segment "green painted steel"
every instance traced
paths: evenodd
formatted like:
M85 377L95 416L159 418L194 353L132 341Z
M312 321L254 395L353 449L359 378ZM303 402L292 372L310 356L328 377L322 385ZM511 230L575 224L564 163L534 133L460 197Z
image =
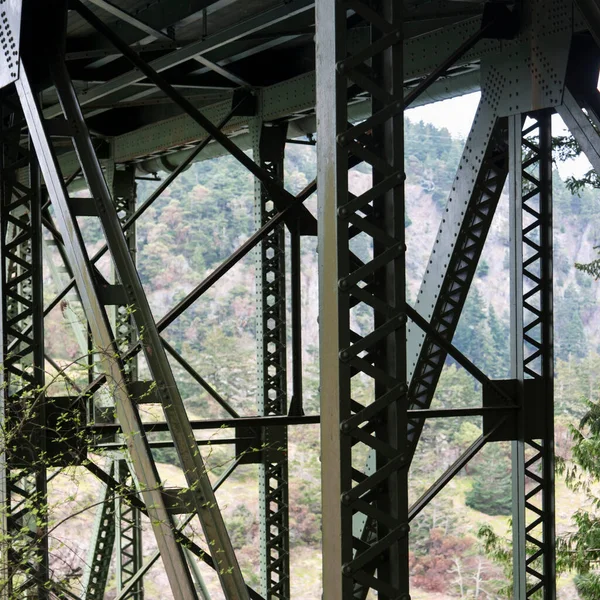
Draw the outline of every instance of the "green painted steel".
M57 213L57 219L68 258L78 284L78 288L94 339L94 348L98 349L101 359L101 367L108 376L116 399L116 414L130 438L130 451L144 487L143 497L150 514L158 545L172 587L181 598L195 600L196 596L181 548L175 538L172 522L162 494L156 469L141 424L140 417L127 392L126 381L104 306L100 299L88 260L75 219L71 213L63 179L58 169L58 162L45 131L40 111L32 92L25 69L22 64L21 76L16 85L29 130L49 194ZM119 222L109 197L105 209L113 211L114 218ZM86 135L86 128L77 131L78 135Z
M51 586L48 559L47 449L45 432L47 413L45 378L42 272L41 192L39 171L35 157L26 143L22 145L20 130L24 123L23 114L10 90L4 90L0 99L0 130L3 140L0 162L2 174L0 182L0 213L2 224L1 254L2 338L0 342L1 390L2 453L0 457L1 499L0 516L2 528L0 596L5 600L28 598L44 599L49 597ZM18 183L16 170L27 164L28 177L26 183Z
M287 390L286 242L284 225L280 224L267 235L259 246L256 283L257 287L257 343L259 388L258 413L267 416L286 415L288 405ZM279 427L277 436L269 428L264 428L262 457L259 466L259 508L261 550L261 591L266 600L288 600L290 596L289 497L288 483L287 432L285 427ZM254 140L254 159L278 182L283 183L285 147L287 125L266 128L262 126L262 121L258 118L253 126ZM258 181L255 186L255 218L257 227L261 227L277 214L277 209L269 193Z
M115 497L115 508L114 512L116 533L117 591L121 591L142 566L142 546L141 513L118 494ZM112 198L122 228L136 211L137 189L134 166L129 166L123 169L115 169L113 173L112 190ZM138 337L133 314L134 307L118 303L115 307L115 321L116 343L122 356L127 355L130 349L138 343ZM136 488L134 476L129 467L126 459L116 457L114 461L114 469L115 477L121 484L130 488ZM125 373L129 384L138 380L138 356L134 355L124 361ZM135 225L123 232L133 261L136 259L136 230ZM128 600L143 600L144 594L143 579L139 579L124 598Z
M408 492L405 280L403 115L392 113L403 105L402 4L384 0L376 10L359 1L351 5L369 27L371 44L356 53L348 44L347 4L340 0L326 0L317 4L317 78L319 217L321 408L321 432L323 515L323 592L325 598L352 598L363 593L356 588L373 588L381 599L408 599ZM373 97L373 121L349 127L347 114L348 88L358 94L367 88ZM358 195L350 194L348 173L350 154L372 166L373 186ZM372 520L373 537L361 540L353 535L353 520L358 514ZM360 442L376 454L371 465L359 464L351 449ZM372 320L357 332L351 322L352 309L364 306ZM359 402L353 395L354 376L368 381L369 397ZM359 233L369 240L369 256L359 258L354 252L353 238Z
M556 595L555 517L554 408L552 261L552 153L551 110L517 116L511 118L511 304L511 359L512 375L519 383L518 398L522 406L534 403L536 418L542 424L535 438L522 409L518 424L518 438L513 444L513 529L514 597L526 599L540 597L546 600L554 600ZM527 382L536 384L536 394L525 394L524 389Z
M115 539L115 493L110 487L103 484L100 491L101 502L97 509L94 524L94 528L90 540L90 546L86 561L86 567L82 580L83 600L103 600L108 580ZM110 461L109 475L114 476L114 461Z

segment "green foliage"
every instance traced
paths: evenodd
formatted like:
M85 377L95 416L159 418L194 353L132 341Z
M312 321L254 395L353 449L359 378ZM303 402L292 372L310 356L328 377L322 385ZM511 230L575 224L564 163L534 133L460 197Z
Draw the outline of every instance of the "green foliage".
M592 277L596 280L600 279L600 257L588 263L575 263L575 267L580 271ZM600 255L599 247L595 247L595 250L599 251Z
M419 164L419 168L407 168L407 182L420 184L429 192L433 194L433 199L441 208L445 205L462 151L462 143L458 140L454 140L447 129L439 129L430 124L405 120L405 152L408 166Z
M465 503L469 507L489 515L511 515L512 489L510 460L498 444L488 444L482 452L483 459L478 461L474 469L472 489L466 494Z
M581 315L581 294L576 288L569 286L565 290L561 301L556 302L555 319L555 327L561 333L556 336L555 351L555 356L566 361L569 357L578 358L583 358L587 352L587 344L585 331Z
M252 529L259 529L255 515L244 505L238 505L229 519L227 519L227 527L234 549L240 549L249 544L254 537Z
M477 273L479 277L486 278L489 273L489 269L490 269L489 265L485 259L482 259L479 264Z
M499 319L492 306L488 306L477 286L473 286L466 300L456 332L453 339L454 345L482 370L492 377L498 378L507 376L509 367L508 323Z

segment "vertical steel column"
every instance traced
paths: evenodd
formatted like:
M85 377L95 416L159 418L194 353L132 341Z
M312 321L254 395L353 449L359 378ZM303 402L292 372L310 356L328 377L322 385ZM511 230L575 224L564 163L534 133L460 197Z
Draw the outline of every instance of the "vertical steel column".
M285 229L282 223L269 233L259 247L259 267L257 271L258 314L257 321L257 333L259 376L259 415L287 415L287 357L285 239ZM267 599L290 599L288 467L287 458L287 431L282 426L276 436L268 426L264 431L264 449L259 470L259 488L262 594ZM255 161L277 181L283 182L285 146L287 125L266 127L258 120L253 126ZM255 185L256 211L256 224L260 228L278 213L270 195L258 181ZM277 447L270 450L274 443Z
M116 540L117 574L117 590L120 591L138 571L142 566L142 558L141 515L139 510L133 507L122 499L120 494L115 494L115 520L117 533ZM115 462L115 477L121 485L129 489L136 489L135 482L126 460L118 458ZM125 599L141 600L144 595L143 578L140 578L125 595Z
M110 486L103 484L102 489L102 502L96 513L95 521L82 582L83 593L82 598L86 600L103 600L105 593L113 551L115 538L115 492ZM112 461L110 466L109 475L113 478L116 461Z
M48 515L45 448L45 419L46 411L44 346L41 211L41 192L39 170L33 153L22 144L21 131L23 120L21 111L4 95L0 100L0 185L1 203L0 214L2 231L1 248L2 341L0 362L2 366L2 422L3 430L2 451L3 525L2 537L3 569L0 596L7 599L26 598L47 599L50 588L48 558L47 519ZM29 182L25 184L19 182L17 172L21 168L29 168Z
M359 587L375 589L380 599L408 599L409 580L408 561L407 419L405 283L403 128L402 3L386 0L375 3L324 0L317 3L317 76L321 389L324 597L330 599L352 598ZM373 116L357 127L348 127L347 107L348 89L367 89L373 99ZM349 152L371 165L373 172L373 187L357 197L348 192ZM360 15L370 27L371 45L352 55L347 42L346 16L349 9ZM366 541L353 534L353 517L371 518L376 535ZM359 235L372 243L370 256L364 263L354 252L354 238ZM374 317L368 331L360 330L354 320L354 311L359 305ZM371 382L372 399L355 395L355 378ZM363 450L373 450L372 468L365 467Z
M117 590L121 590L138 571L142 566L141 512L116 495L115 500L115 512L117 564ZM136 200L135 166L131 165L122 170L114 169L113 180L113 201L122 227L135 212ZM122 356L126 356L139 340L132 313L135 307L118 304L115 308L115 321L116 343ZM135 488L133 476L125 459L116 458L114 468L116 479L122 484L130 488ZM138 364L136 353L123 362L126 377L130 383L137 380ZM135 262L136 254L136 230L134 225L126 230L124 234L130 254ZM144 595L142 577L134 585L125 597L127 599L142 600Z
M552 264L552 157L551 112L547 110L511 118L510 128L511 164L511 315L512 377L519 381L520 402L535 403L536 418L544 422L542 439L530 439L527 422L523 416L519 424L519 439L513 443L513 497L514 597L519 599L541 597L545 600L554 600L556 596L554 478L553 339Z

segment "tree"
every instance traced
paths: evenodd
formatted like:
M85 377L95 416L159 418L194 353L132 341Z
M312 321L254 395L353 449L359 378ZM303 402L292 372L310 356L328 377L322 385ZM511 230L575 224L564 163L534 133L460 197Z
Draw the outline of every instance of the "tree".
M453 339L454 345L479 367L485 369L488 358L491 353L491 342L489 330L486 325L487 315L487 307L485 301L482 296L477 287L473 286L465 303L456 332Z
M489 515L509 515L511 511L512 486L510 474L510 461L497 444L489 444L486 448L486 459L479 462L474 470L473 485L470 491L466 494L465 503L469 507Z

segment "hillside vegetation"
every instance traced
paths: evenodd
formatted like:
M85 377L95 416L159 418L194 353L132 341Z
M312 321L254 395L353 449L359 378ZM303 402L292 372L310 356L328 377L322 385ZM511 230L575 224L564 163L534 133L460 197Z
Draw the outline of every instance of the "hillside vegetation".
M137 259L143 282L158 320L255 230L253 179L232 158L222 158L193 165L160 197L140 221L137 236ZM510 443L489 444L412 524L413 599L502 598L503 571L485 555L476 536L480 524L490 524L499 535L507 535L510 507ZM598 309L600 286L574 269L572 264L593 258L593 245L600 240L600 198L589 191L574 197L555 173L555 285L557 449L568 458L570 443L568 427L585 413L585 399L598 399L600 324ZM247 256L166 331L165 338L242 414L256 414L257 398L255 254ZM407 280L409 297L415 299L463 148L445 129L406 121ZM495 379L509 376L508 295L508 198L503 195L454 342L481 369ZM320 599L320 469L318 427L290 428L290 507L293 599ZM249 584L259 588L256 465L239 467L217 494ZM413 500L481 434L481 419L448 419L427 423L411 473L411 495ZM318 302L316 239L302 239L303 324L305 412L318 413ZM84 559L85 531L90 531L94 516L93 507L61 525L55 533L54 567L59 573ZM479 404L481 389L467 373L448 361L433 404L438 407L465 407ZM99 484L73 470L53 480L51 492L53 499L69 497L60 510L62 516L98 501ZM48 319L47 353L65 363L81 355L62 305ZM296 193L316 176L315 148L289 144L286 161L286 187ZM191 417L200 419L228 416L189 376L173 364ZM571 528L570 516L582 502L558 480L557 519L559 534ZM215 444L202 451L216 480L234 456L231 445ZM146 579L146 599L169 599L164 575L154 567ZM183 483L172 450L155 451L171 484ZM362 166L351 173L351 189L356 192L369 185L370 173ZM568 576L561 579L560 599L579 598ZM99 232L86 223L85 232L89 247L98 248ZM139 186L141 201L149 194L155 184L143 180ZM153 552L152 535L146 522L145 556ZM200 567L210 589L215 587L214 573ZM149 420L163 418L150 408L144 415ZM221 431L212 434L212 440L234 436ZM70 295L68 302L78 315L77 299ZM48 276L48 300L55 285ZM108 598L116 596L114 576ZM307 204L314 211L315 198Z

